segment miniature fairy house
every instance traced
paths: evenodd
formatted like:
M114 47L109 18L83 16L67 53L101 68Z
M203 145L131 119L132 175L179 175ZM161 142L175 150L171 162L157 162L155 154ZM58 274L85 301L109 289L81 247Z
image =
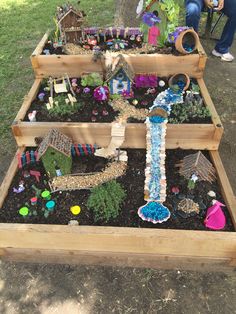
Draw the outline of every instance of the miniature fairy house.
M141 16L142 22L141 28L143 32L144 40L144 42L148 43L152 45L156 46L158 42L158 38L160 35L160 30L157 26L158 23L160 23L159 12L158 14L159 6L159 1L157 0L148 0L142 11L141 7L137 8L137 13Z
M118 55L117 57L118 59L118 63L116 58L116 61L115 59L116 65L112 64L107 68L106 79L107 83L108 82L111 95L112 94L123 94L121 93L126 92L130 93L132 89L132 84L135 74L131 66L127 63L125 59L122 55Z
M179 169L179 173L187 179L190 180L193 175L197 176L199 181L207 181L211 183L216 179L216 176L215 169L209 160L199 151L197 153L186 156L180 163L175 166L180 168Z
M71 152L72 140L68 137L57 130L52 128L40 144L38 150L38 158L42 160L44 167L46 171L49 175L51 177L70 174L72 166L72 159Z
M84 18L86 15L83 11L77 10L70 5L64 5L63 7L59 7L57 13L57 21L58 25L61 35L62 39L64 39L65 43L78 43L78 42L83 40L84 39L84 35L83 28L82 26L85 20Z

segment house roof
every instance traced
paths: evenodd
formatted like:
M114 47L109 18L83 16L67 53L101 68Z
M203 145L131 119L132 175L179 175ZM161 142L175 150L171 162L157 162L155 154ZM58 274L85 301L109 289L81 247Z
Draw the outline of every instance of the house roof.
M197 153L185 156L182 162L178 165L175 165L180 167L179 171L180 175L183 175L186 179L190 179L193 174L197 175L199 180L200 181L204 181L213 182L216 178L215 168L213 166L209 160L199 151Z
M78 16L82 21L84 17L84 16L82 12L83 11L76 11L75 9L71 8L66 12L63 12L63 15L58 18L58 23L62 23L61 22L68 14L73 13Z
M106 75L106 79L107 81L111 79L114 76L122 69L126 74L131 81L133 81L135 74L133 69L126 61L123 55L122 56L121 54L116 57L119 58L119 59L117 63L114 68L114 65L110 65L107 69Z
M154 4L159 2L159 0L152 0L149 5L147 5L144 11L149 11Z
M71 150L72 140L68 137L57 130L55 129L51 129L44 139L40 144L38 150L38 158L40 159L46 152L49 147L51 147L68 157L72 156L71 155Z

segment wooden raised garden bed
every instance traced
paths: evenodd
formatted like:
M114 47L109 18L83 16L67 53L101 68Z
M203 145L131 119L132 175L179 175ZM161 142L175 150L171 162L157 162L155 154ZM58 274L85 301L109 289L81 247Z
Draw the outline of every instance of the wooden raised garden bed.
M72 264L79 263L89 265L93 264L143 267L197 269L222 269L236 266L236 233L227 231L221 232L181 230L116 227L78 226L46 225L0 223L0 257L4 260L11 260L37 262L67 263ZM235 198L220 158L218 151L209 151L210 155L215 167L225 203L231 216L234 227L236 227L236 205ZM0 207L2 207L12 181L17 170L17 154L13 160L0 189ZM18 152L24 152L24 148L19 148Z
M168 76L173 74L173 68L176 73L181 73L183 72L187 74L191 77L202 78L206 63L207 57L203 48L201 45L198 46L198 52L194 54L177 56L164 54L146 54L138 55L132 54L128 55L124 54L126 59L133 67L135 73L157 73L163 76ZM104 64L99 61L97 62L92 61L92 55L42 55L43 49L48 40L48 33L46 33L34 51L31 56L31 62L36 78L42 78L51 76L56 77L60 77L66 73L71 77L78 77L84 72L97 72L103 70Z
M18 146L35 146L35 138L44 136L52 127L56 128L66 135L70 136L75 143L81 143L96 144L104 148L109 144L111 137L111 123L89 123L67 122L30 122L24 121L27 111L36 97L40 87L42 79L37 78L34 83L15 119L12 128L16 141ZM223 128L219 117L203 80L204 79L197 79L200 89L200 91L205 103L211 114L212 124L190 124L186 123L180 124L168 124L167 131L167 148L200 149L217 150L223 133ZM135 148L145 148L146 125L142 123L128 123L126 129L124 147Z

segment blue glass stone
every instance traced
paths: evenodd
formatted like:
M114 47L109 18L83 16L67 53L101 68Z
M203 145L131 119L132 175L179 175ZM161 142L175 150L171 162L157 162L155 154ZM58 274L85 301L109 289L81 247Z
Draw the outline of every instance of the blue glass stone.
M161 223L168 220L170 217L170 212L167 207L166 207L160 203L154 202L148 202L148 203L139 209L138 213L141 218L146 221L148 221L154 223Z

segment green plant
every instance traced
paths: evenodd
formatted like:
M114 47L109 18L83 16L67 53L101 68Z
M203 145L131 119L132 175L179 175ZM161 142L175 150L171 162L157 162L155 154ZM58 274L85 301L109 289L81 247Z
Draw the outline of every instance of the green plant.
M168 38L168 35L175 30L178 25L180 9L180 7L176 0L164 0L160 3L161 15L162 21L160 26L161 34L161 35L158 40L159 42L159 46L161 47L165 46Z
M101 186L96 187L92 189L91 194L89 197L87 204L88 208L94 212L94 217L95 221L101 220L108 221L111 219L115 219L119 214L120 210L120 206L126 196L126 192L125 191L120 184L113 180Z
M49 109L49 115L54 117L58 117L58 116L62 117L68 115L70 115L77 112L83 105L82 103L75 103L74 102L73 107L70 102L68 103L66 103L66 96L64 95L59 95L55 97L54 98L54 104L52 109Z
M184 103L182 104L175 104L172 106L171 117L169 118L169 122L175 124L186 122L188 122L192 119L197 118L202 119L210 117L212 117L208 108L206 108L200 95L196 94L194 94L190 92L186 97Z
M123 97L119 94L112 94L111 96L110 94L110 99L113 100L117 100L122 98Z
M83 76L81 80L81 85L85 87L86 86L98 86L103 85L103 81L99 73L94 73L96 72L89 74Z
M195 187L195 181L194 181L190 179L189 179L187 187L189 190L193 190Z

